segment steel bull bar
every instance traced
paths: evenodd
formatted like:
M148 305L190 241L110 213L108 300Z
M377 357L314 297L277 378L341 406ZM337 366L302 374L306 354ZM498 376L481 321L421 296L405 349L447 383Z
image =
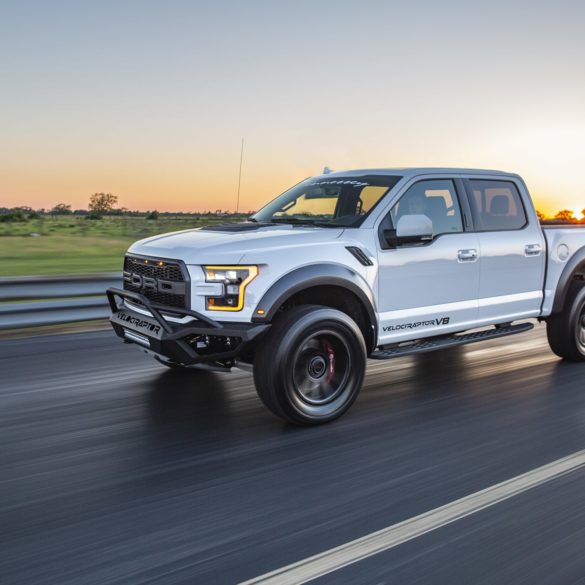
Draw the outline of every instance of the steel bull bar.
M192 310L164 305L151 301L142 294L117 288L108 288L106 292L112 313L110 321L115 333L125 341L136 344L178 363L188 365L209 362L225 362L231 360L244 352L249 345L270 328L270 324L262 324L227 322L219 322ZM225 341L226 350L211 352L200 352L194 340L202 338L214 340L218 338ZM134 302L151 314L146 316L123 303L119 304L118 299ZM163 314L179 318L189 316L196 320L186 323L176 323L165 319ZM228 347L235 338L237 344L232 348Z

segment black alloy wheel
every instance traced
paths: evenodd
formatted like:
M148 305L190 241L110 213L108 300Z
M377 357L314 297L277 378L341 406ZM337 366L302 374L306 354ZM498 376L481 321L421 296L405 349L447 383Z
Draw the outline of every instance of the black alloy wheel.
M254 362L254 377L259 397L271 411L287 421L297 424L319 424L331 421L343 414L351 406L362 386L366 362L366 350L362 334L356 323L345 313L331 308L313 305L302 305L291 309L280 316L257 349Z

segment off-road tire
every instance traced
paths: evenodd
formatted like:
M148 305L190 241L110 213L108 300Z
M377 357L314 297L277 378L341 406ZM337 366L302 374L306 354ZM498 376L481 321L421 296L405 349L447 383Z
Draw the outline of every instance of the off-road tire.
M366 363L366 348L362 334L357 324L346 314L335 309L316 305L301 305L285 312L277 318L268 334L264 337L255 351L254 364L254 379L258 395L262 401L274 414L291 423L301 425L313 425L327 423L339 417L348 410L356 398L362 386Z
M547 321L547 336L550 347L555 354L569 361L580 362L585 361L585 286L583 282L579 281L573 284L567 295L565 305L561 313L549 317Z

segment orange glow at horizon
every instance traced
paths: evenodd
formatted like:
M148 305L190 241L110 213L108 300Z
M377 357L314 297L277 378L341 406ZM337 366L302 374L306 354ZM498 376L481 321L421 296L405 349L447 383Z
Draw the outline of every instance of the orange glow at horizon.
M119 174L89 172L86 177L79 172L60 177L52 177L39 173L33 177L27 172L13 172L13 187L6 189L6 183L0 187L0 207L30 206L35 209L50 209L59 203L69 204L74 209L86 209L91 195L97 192L109 192L119 197L117 206L140 211L152 210L176 212L235 211L237 195L237 169L211 171L209 166L202 170L197 168L189 172L173 172L166 169L155 171L151 168L143 170L136 169L131 177L129 173ZM239 211L244 212L257 209L296 183L317 172L315 169L289 169L280 173L276 170L250 169L242 178Z
M30 177L16 175L17 185L8 191L10 195L4 192L0 200L0 207L30 206L35 209L50 209L59 203L69 204L74 209L86 209L90 195L97 192L109 192L118 196L118 206L137 211L157 210L163 212L178 212L235 211L237 188L237 176L235 171L222 175L219 171L215 176L204 175L193 181L179 176L169 177L168 183L163 176L151 177L151 182L144 184L138 180L134 181L130 178L109 176L107 180L100 180L98 176L91 176L86 179L78 176L68 177L55 181L60 187L47 189L51 194L44 193ZM283 169L281 173L274 168L267 174L258 169L243 178L239 208L240 212L256 211L273 198L300 181L320 171L316 168L294 169ZM585 207L585 198L582 204L574 203L574 198L570 193L563 197L559 192L550 198L539 189L531 190L535 207L547 217L553 217L561 209L571 209L577 219L584 218L582 211Z

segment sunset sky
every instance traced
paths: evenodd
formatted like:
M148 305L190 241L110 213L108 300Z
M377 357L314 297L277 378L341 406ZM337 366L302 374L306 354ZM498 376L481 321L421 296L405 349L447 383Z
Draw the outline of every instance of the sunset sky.
M235 209L241 137L245 140L240 209L253 209L294 183L329 166L335 169L396 166L460 166L502 169L522 173L542 211L585 208L585 5L584 1L524 2L493 0L481 2L298 0L201 2L172 0L62 1L0 0L0 206L50 207L62 201L84 209L91 193L103 191L117 194L121 205L133 209L184 210Z

